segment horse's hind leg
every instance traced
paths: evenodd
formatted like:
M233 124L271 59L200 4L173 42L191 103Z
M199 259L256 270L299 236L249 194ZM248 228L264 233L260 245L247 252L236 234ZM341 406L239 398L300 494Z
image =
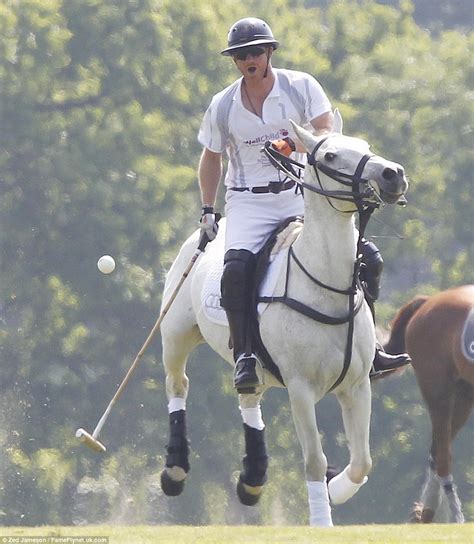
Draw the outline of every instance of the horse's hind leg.
M455 396L451 424L451 438L450 442L452 443L460 428L462 428L468 419L472 410L473 402L473 393L474 389L472 385L467 382L461 380L456 382L455 387ZM458 496L451 469L449 469L447 477L442 478L442 485L447 498L450 509L452 520L456 523L464 523L464 516L462 512L462 507L461 502ZM450 467L452 467L452 460L450 460Z
M185 479L189 470L189 448L186 430L186 400L188 392L189 382L185 372L186 364L189 354L194 347L202 339L198 329L195 325L179 335L173 334L172 330L166 327L162 327L163 359L166 375L166 392L168 400L169 424L170 424L169 439L167 446L166 466L161 475L161 484L163 491L166 495L173 496L179 495L183 491Z
M317 526L330 527L333 526L326 479L327 460L323 452L315 415L315 404L321 397L316 398L314 391L310 389L307 383L297 380L293 380L288 385L292 414L298 438L303 451L304 463L307 485L310 516L310 526Z
M343 471L332 479L328 484L330 500L334 504L340 504L345 502L353 496L367 480L367 476L371 469L372 463L369 444L369 436L371 405L371 393L370 382L368 377L358 386L336 394L341 405L344 427L348 441L350 453L350 463Z
M432 446L431 453L439 483L447 497L452 519L455 523L463 523L464 519L459 498L454 483L452 473L452 439L460 427L458 421L453 428L454 421L461 420L468 415L459 416L460 411L462 415L464 411L463 402L456 399L455 391L458 386L452 382L447 384L442 395L437 395L436 399L425 395L432 423ZM439 504L439 497L434 492L436 486L432 485L433 492L425 497L422 519L423 522L431 522Z
M435 464L431 455L429 461L429 462L424 483L422 488L420 500L421 511L419 520L423 523L428 523L432 522L435 513L440 503L440 482L435 472Z
M263 393L253 394L239 395L239 401L240 409L243 421L245 441L245 450L246 454L243 460L243 466L244 470L240 473L237 489L238 496L241 503L247 506L254 506L259 500L265 483L267 479L266 474L268 463L268 458L266 450L264 431L265 426L262 417L260 403Z
M466 423L472 411L474 402L474 385L462 380L458 380L455 385L455 401L454 405L451 429L451 439L453 441L458 432Z

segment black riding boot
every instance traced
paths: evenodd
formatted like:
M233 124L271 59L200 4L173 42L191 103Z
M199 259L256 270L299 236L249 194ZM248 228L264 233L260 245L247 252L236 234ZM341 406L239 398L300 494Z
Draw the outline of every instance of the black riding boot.
M226 252L224 260L224 269L221 284L221 305L225 309L228 319L233 348L233 354L235 363L234 376L234 386L239 393L254 393L256 387L260 384L256 371L256 358L251 345L251 335L249 329L249 309L255 263L255 255L248 250L235 250L231 249Z
M411 363L412 361L410 356L406 353L402 353L394 355L387 353L377 341L375 355L373 362L373 367L370 373L370 377L373 377L379 374L396 369Z
M248 319L246 312L241 311L225 310L228 318L233 347L233 352L235 364L234 375L234 386L239 393L254 393L256 388L259 384L259 380L256 371L256 358L251 348L249 340Z
M383 269L383 260L376 245L372 242L362 239L361 250L363 256L360 277L363 285L365 297L371 311L375 325L375 301L379 298L381 276ZM387 371L391 371L411 363L411 358L407 353L403 353L394 355L385 352L381 344L377 342L373 364L370 374L371 379L379 376Z

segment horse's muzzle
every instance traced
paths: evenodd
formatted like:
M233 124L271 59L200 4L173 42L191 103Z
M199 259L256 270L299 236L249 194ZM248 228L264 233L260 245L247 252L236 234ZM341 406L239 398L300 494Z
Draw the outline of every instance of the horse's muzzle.
M382 180L378 183L380 191L380 196L385 203L390 204L395 204L399 202L408 189L408 181L404 174L403 170L399 171L395 171L389 168L385 168L382 176Z

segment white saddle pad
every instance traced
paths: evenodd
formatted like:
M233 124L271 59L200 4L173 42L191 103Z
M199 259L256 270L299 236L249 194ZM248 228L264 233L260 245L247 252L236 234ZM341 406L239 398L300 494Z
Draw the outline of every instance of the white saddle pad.
M212 255L213 261L210 265L208 273L204 282L201 294L201 304L206 317L211 321L220 325L228 325L227 317L225 312L220 303L221 292L220 285L223 268L223 253L217 252ZM292 222L288 226L278 237L269 260L270 262L267 273L260 287L260 296L273 296L281 267L286 261L287 250L300 233L302 226L301 222ZM261 315L269 304L267 303L258 303L258 313Z

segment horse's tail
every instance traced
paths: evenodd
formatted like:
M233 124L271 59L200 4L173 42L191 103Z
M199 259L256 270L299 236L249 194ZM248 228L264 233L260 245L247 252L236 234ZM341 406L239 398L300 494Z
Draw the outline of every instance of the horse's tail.
M384 348L387 352L392 354L406 352L405 339L405 334L408 324L414 315L423 304L428 300L429 296L419 295L413 299L402 307L400 309L390 324L391 328L390 338L384 346Z

